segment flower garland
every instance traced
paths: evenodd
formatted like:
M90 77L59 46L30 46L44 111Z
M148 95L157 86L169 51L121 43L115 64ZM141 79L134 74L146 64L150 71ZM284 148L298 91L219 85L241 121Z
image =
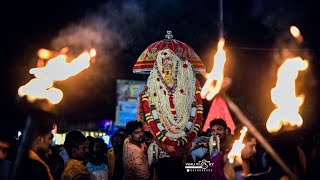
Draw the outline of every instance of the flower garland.
M166 136L172 138L178 138L186 135L187 134L183 131L187 125L189 121L188 120L191 113L194 118L196 114L196 108L191 105L195 104L196 80L192 65L187 61L182 61L170 50L166 49L166 50L159 51L159 54L155 63L154 69L150 73L147 83L148 91L149 94L148 101L150 105L154 105L157 110L153 115L156 120L158 115L162 124L167 131ZM167 83L163 78L169 74L165 74L163 64L170 63L165 61L172 61L172 67L171 71L172 81ZM158 125L161 132L162 126Z
M154 105L149 105L149 96L147 90L148 90L147 86L140 94L142 100L140 105L140 107L143 112L145 121L146 121L148 126L151 130L151 131L155 136L158 141L170 146L179 147L183 147L187 145L195 139L199 131L202 124L203 118L202 113L203 115L203 109L202 100L200 94L201 90L200 83L196 80L196 90L195 97L196 101L192 105L192 109L187 125L183 131L185 133L182 137L176 138L168 137L166 132L168 132L160 121L157 110Z

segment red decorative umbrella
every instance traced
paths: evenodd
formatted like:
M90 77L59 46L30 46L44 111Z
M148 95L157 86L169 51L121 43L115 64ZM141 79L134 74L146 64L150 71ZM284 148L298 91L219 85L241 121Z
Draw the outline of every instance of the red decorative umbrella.
M153 68L154 62L156 61L158 52L161 50L168 48L172 50L181 60L188 60L193 66L194 71L197 73L204 71L205 71L205 67L200 58L190 46L178 40L174 39L172 39L173 37L171 31L167 31L166 39L161 40L154 43L153 43L147 47L139 57L133 68L133 73L148 74Z

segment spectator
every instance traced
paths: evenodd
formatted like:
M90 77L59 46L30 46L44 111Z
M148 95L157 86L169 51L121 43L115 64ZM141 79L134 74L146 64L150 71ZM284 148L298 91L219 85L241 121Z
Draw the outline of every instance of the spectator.
M123 163L123 143L125 139L125 133L122 132L124 131L117 131L111 138L111 140L112 148L109 149L107 155L108 153L108 161L109 175L109 179L112 180L122 179L123 177L124 172Z
M7 159L7 154L10 148L11 144L11 138L7 133L1 132L0 133L0 179L3 180L8 180L12 162Z
M59 146L51 146L51 154L47 154L49 155L47 159L49 160L47 161L50 168L51 173L54 179L56 180L60 180L62 172L63 172L64 168L64 162L63 158L59 155Z
M313 138L313 146L311 152L311 165L310 169L312 177L316 177L316 179L320 179L320 134L315 134Z
M246 132L242 142L245 146L244 147L241 151L241 157L236 157L234 162L233 165L235 171L236 179L239 180L243 179L250 173L250 169L249 158L255 154L256 152L256 145L257 143L255 138L250 132ZM240 131L241 131L241 127L237 127L235 130L233 142L239 139L241 134Z
M204 172L200 174L199 179L203 180L216 179L233 179L235 178L235 174L232 166L229 162L227 156L227 154L229 150L229 142L226 140L228 139L227 126L226 122L222 119L218 118L217 119L213 119L210 123L210 127L212 136L218 136L220 140L220 151L214 153L213 157L209 157L210 163L213 163L213 166L208 167L211 171Z
M95 138L91 136L87 136L86 138L87 138L89 145L89 153L91 154L93 151L95 140Z
M88 163L87 162L86 167L87 171L91 174L91 177L93 177L96 179L103 180L107 180L108 178L108 163L107 156L105 153L106 145L102 138L94 138L93 143L93 150L91 154L90 155Z
M150 175L147 156L147 147L144 141L145 141L143 126L144 125L140 122L135 121L131 121L126 124L126 129L128 136L125 140L124 142L123 157L124 168L125 172L123 180L127 180L147 179L151 176Z
M203 159L204 158L209 158L204 156L208 153L208 142L211 135L211 131L209 128L206 132L201 135L198 136L195 140L193 144L194 144L191 151L191 155L193 162L198 162L198 161Z
M38 179L49 180L47 179L54 180L52 175L49 167L45 159L39 157L46 157L45 154L50 152L50 146L52 143L53 135L51 132L53 128L54 123L52 114L41 110L34 110L30 112L29 117L27 117L31 119L31 128L30 130L31 134L30 138L31 142L27 158L22 159L21 167L17 167L16 166L17 170L14 175L14 179ZM26 143L25 141L20 143ZM27 132L22 132L25 133Z
M65 164L65 168L61 176L61 180L86 179L90 179L90 175L88 171L86 169L84 164L84 160L86 160L88 156L89 150L88 142L86 138L82 132L78 130L72 130L67 133L65 139L64 146L69 156L69 158Z

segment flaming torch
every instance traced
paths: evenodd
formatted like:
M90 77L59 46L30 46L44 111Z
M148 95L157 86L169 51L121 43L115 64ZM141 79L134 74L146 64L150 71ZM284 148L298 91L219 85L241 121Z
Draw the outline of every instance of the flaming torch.
M67 61L67 55L63 54L57 54L53 51L48 50L44 49L40 49L38 52L39 58L44 59L51 58L44 67L44 63L36 68L30 69L29 73L34 75L35 78L31 79L29 82L22 86L18 90L18 94L21 98L21 101L27 110L31 110L38 109L39 104L42 111L48 111L47 107L43 107L42 105L57 104L61 101L63 97L63 93L60 89L53 87L55 81L62 81L67 79L79 73L90 66L90 60L96 55L96 51L92 48L89 52L85 51L78 56L69 63ZM28 115L23 132L21 141L18 148L18 152L14 164L12 174L12 179L16 179L18 174L21 170L21 163L27 155L30 144L33 124L32 119L30 115Z
M246 134L247 130L248 130L247 127L244 126L240 132L241 133L240 138L233 143L232 148L228 154L228 158L230 163L233 163L235 158L237 157L241 157L241 150L246 146L242 143L243 141L243 139Z
M225 40L222 38L221 37L218 43L218 48L217 52L214 57L214 63L212 71L208 74L210 75L206 75L207 79L201 91L201 96L204 100L205 97L208 101L209 100L213 99L216 94L218 94L221 88L223 82L224 76L223 72L224 68L224 65L226 61L226 54L223 48L224 46ZM215 80L215 84L214 82Z
M304 60L300 57L296 57L294 58L290 58L285 61L280 67L277 74L278 78L276 85L271 91L271 97L272 101L277 107L270 115L267 121L266 126L267 129L270 133L279 131L283 125L297 126L299 127L302 125L303 121L299 113L299 107L303 104L304 98L304 93L296 97L295 86L295 81L298 75L298 71L302 71L308 69L308 61Z
M288 128L300 127L303 123L302 117L300 116L299 111L300 106L304 103L304 94L300 94L297 98L296 96L295 87L295 81L298 75L298 71L303 71L307 69L309 65L308 61L301 58L301 57L287 58L284 63L279 67L277 75L278 79L275 87L271 91L271 96L272 102L276 105L276 109L271 113L267 121L266 126L267 129L270 133L277 132L281 129L283 125ZM303 38L299 29L295 26L291 26L290 31L292 35L299 43L303 43Z
M21 97L26 96L29 102L33 102L38 99L47 99L50 103L55 104L59 103L63 99L63 94L61 90L53 87L54 81L62 81L68 79L68 78L77 74L86 69L90 66L90 59L94 57L96 53L94 49L89 52L86 51L80 54L77 58L73 59L70 63L66 62L67 56L62 54L49 60L46 66L42 67L34 68L30 69L29 73L34 75L36 77L31 80L26 84L22 86L18 89L18 95ZM45 52L50 52L49 50Z

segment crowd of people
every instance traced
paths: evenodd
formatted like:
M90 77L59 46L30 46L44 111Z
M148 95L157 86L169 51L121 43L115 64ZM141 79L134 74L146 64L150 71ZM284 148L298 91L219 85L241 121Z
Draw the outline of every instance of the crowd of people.
M239 157L235 157L231 164L227 156L230 151L235 140L239 139L242 126L239 124L232 135L224 119L213 119L210 123L210 128L205 132L201 132L192 144L189 154L182 156L183 161L178 161L174 158L150 160L148 153L151 144L155 141L154 135L143 128L143 123L136 121L131 121L127 123L125 128L118 129L111 137L111 148L100 138L94 138L90 136L85 137L81 130L72 130L67 132L64 145L52 145L53 135L51 131L53 126L52 118L45 112L38 111L30 114L32 121L30 130L31 134L23 140L19 140L0 132L0 180L19 179L53 179L60 180L83 179L124 180L147 179L153 180L174 179L181 177L185 179L219 179L273 179L290 178L259 144L254 136L248 131L243 139L244 146ZM319 153L319 136L315 136L314 143L311 147L307 147L292 132L271 137L270 142L298 179L304 179L314 177L320 178L318 169L320 164ZM204 167L200 169L189 169L185 166L200 164ZM178 173L172 175L173 171Z

